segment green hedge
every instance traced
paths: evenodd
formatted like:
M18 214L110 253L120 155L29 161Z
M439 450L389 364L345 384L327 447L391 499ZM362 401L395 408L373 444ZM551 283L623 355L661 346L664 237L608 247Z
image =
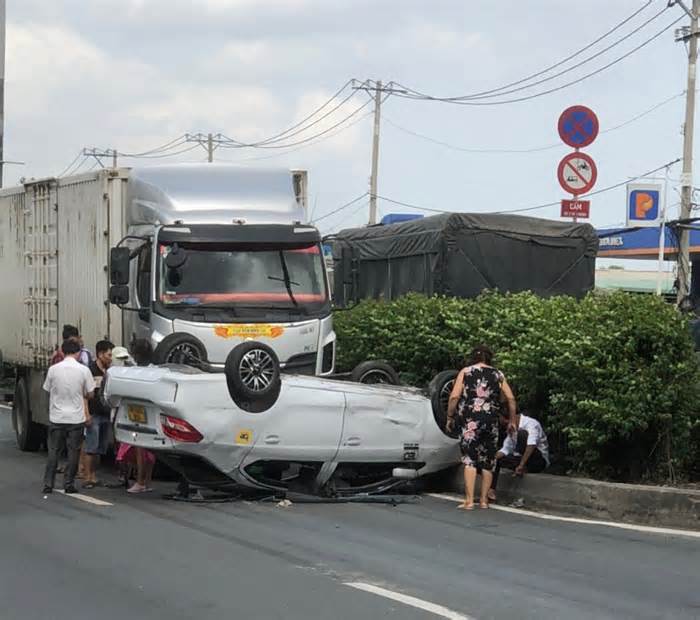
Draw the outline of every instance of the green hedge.
M365 301L352 310L335 313L338 342L338 367L344 371L367 359L384 359L395 366L408 384L425 385L439 370L461 367L471 346L485 342L496 352L497 363L517 390L520 404L542 420L566 469L599 477L619 480L672 479L691 476L697 471L700 430L698 400L700 375L686 319L657 297L626 294L590 295L581 301L565 297L543 299L528 293L512 295L487 293L473 300L410 295L389 303Z

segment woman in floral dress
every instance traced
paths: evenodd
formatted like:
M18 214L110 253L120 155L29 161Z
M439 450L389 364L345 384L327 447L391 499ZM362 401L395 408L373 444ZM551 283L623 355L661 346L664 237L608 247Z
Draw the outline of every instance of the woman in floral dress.
M459 429L460 443L465 481L465 500L459 507L471 511L474 506L474 491L477 472L481 472L482 478L480 504L481 508L488 508L488 491L491 487L492 473L496 463L496 453L498 449L499 421L499 412L503 403L507 404L510 420L508 428L509 433L517 432L516 413L516 403L511 389L502 373L492 366L493 353L486 346L478 346L472 352L468 364L457 376L449 401L447 423L447 429L451 431L455 426Z

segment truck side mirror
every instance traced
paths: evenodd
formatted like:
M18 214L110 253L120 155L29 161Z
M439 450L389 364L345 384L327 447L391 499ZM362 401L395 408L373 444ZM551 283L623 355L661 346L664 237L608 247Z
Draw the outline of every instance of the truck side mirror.
M112 285L109 291L110 303L119 306L123 306L129 303L130 296L129 293L129 287L126 285Z
M122 286L129 284L130 258L130 250L125 247L116 247L111 249L110 254L110 283L114 286Z

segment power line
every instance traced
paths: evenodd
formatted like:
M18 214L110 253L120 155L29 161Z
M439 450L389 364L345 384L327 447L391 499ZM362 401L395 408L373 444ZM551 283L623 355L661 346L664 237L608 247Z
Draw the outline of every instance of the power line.
M623 55L595 70L585 75L566 83L553 88L529 95L497 101L480 101L448 99L429 96L415 96L398 93L395 96L417 100L432 101L436 101L458 105L473 106L491 106L502 105L526 101L537 98L563 90L569 87L582 82L608 69L629 57L651 43L682 20L683 15L666 26L654 35Z
M344 217L339 221L328 229L328 234L329 234L343 225L358 213L367 207L367 203L363 202L346 217Z
M681 161L681 157L676 159L654 169L644 173L598 190L586 194L578 197L582 199L601 194L625 185L633 181L644 178L669 167ZM404 202L382 196L378 196L381 200L405 207L428 212L441 213L455 213L453 211L431 208ZM510 210L497 211L488 213L505 214L527 212L560 205L560 201L555 201L529 207Z
M291 143L280 145L262 145L254 146L254 148L267 149L282 149L308 143L311 141L328 134L354 117L371 103L371 99L366 102L357 108L351 113L336 123L322 131L312 136Z
M171 150L185 143L185 136L184 134L160 146L138 153L119 152L119 156L126 157L137 158L147 156L153 154Z
M195 149L199 148L200 144L195 144L176 151L159 154L147 155L131 155L127 154L117 151L117 153L120 157L142 159L160 159L172 157L189 152Z
M265 160L279 157L308 148L332 138L342 133L371 116L374 112L370 111L337 130L319 138L314 141L295 147L288 147L288 150L265 155L234 160L219 160L222 161L227 161L239 163L243 162Z
M641 13L652 4L653 0L648 0L646 4L614 26L609 30L590 43L561 60L549 66L542 70L510 83L497 88L465 95L457 98L453 97L441 98L445 100L454 99L478 97L495 93L516 86L545 74L552 70L557 68L575 58L600 42L618 30ZM401 87L413 93L422 97L428 97L430 96L399 84Z
M356 203L360 200L368 196L368 192L364 192L363 194L344 204L330 212L319 217L315 219L313 223L316 224L321 221L343 210Z
M500 88L493 94L472 95L457 97L451 97L444 100L454 102L468 100L491 99L526 90L555 79L573 71L596 59L624 42L642 30L651 23L659 18L669 8L666 6L633 30L601 50L571 66L549 76L536 81L516 88L506 89ZM523 79L521 82L528 81Z
M261 148L265 146L277 143L304 132L321 122L339 109L355 96L355 91L351 93L330 110L323 115L307 125L298 129L294 128L291 128L279 136L271 137L265 140L252 143L245 143L223 136L231 144L221 144L225 148L239 148L252 147ZM323 108L320 108L313 113L313 115L317 114ZM333 100L328 100L323 107L325 107ZM304 123L298 123L298 126ZM308 116L306 120L310 120ZM295 129L295 131L290 130Z
M67 174L83 156L83 152L81 149L71 163L62 170L57 176L59 178L67 175Z
M383 120L392 127L403 132L435 144L457 151L470 153L489 154L515 154L540 152L555 149L566 148L561 142L550 144L545 146L519 149L479 148L471 148L458 146L414 131L398 124L385 116ZM674 95L662 101L631 118L619 124L601 131L600 134L610 133L629 125L675 100L685 96L685 92Z

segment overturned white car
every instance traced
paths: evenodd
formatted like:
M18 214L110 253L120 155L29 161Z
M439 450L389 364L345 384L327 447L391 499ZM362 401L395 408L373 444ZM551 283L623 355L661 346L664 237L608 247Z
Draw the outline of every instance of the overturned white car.
M261 489L296 491L331 496L381 491L392 487L398 480L415 478L447 468L459 462L458 443L440 429L439 393L432 400L420 390L390 385L372 385L300 375L282 374L273 349L258 342L246 342L233 349L227 359L225 372L208 372L185 365L115 368L109 370L103 394L115 411L116 440L149 449L194 485L220 490L240 486Z

